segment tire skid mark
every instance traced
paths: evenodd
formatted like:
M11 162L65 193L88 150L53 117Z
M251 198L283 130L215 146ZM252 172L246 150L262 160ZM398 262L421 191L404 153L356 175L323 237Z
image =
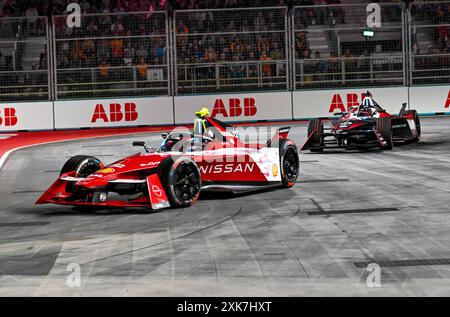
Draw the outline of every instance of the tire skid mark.
M180 236L175 237L169 240L163 241L146 246L133 250L131 250L111 255L111 256L100 258L95 260L82 263L81 265L85 265L87 264L94 263L112 258L121 256L129 254L134 252L138 252L155 247L161 245L177 240L185 238L202 232L218 226L228 221L233 219L235 217L241 212L242 208L241 206L238 211L234 214L231 216L211 225L199 229Z

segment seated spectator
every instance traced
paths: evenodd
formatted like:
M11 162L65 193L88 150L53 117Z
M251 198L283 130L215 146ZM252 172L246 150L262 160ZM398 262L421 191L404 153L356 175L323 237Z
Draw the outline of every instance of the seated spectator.
M135 56L135 51L131 41L127 41L126 45L124 49L124 65L127 66L131 66L133 63Z
M176 30L177 34L189 33L189 29L184 25L183 21L179 20L177 25Z
M139 61L142 57L145 60L147 60L148 56L148 52L147 49L145 49L144 45L140 45L137 51L136 52L136 57Z
M316 63L315 68L316 68L316 72L321 73L325 73L326 71L327 66L327 62L323 59L322 60L321 55L319 51L316 51L315 54Z
M350 73L355 71L357 66L356 60L354 59L350 49L346 49L343 57L346 59L344 59L345 69L346 73ZM354 79L354 76L352 75L348 75L347 78L350 79Z
M201 61L203 57L203 54L201 50L200 49L199 45L195 44L192 53L193 54L193 58L198 61Z
M214 49L210 46L205 53L204 58L205 58L205 62L209 63L213 63L217 61L217 55Z
M7 70L7 66L6 59L2 54L0 51L0 71L5 71Z
M37 9L35 5L33 4L26 10L25 14L27 17L27 30L29 35L35 35L38 31L38 18L39 14Z
M82 46L83 54L85 58L85 67L95 67L96 63L96 54L94 41L92 39L88 39L83 42Z
M97 50L97 59L100 60L110 60L111 56L111 50L110 41L106 40L107 39L102 39L99 44Z
M439 68L439 58L438 56L434 56L432 55L436 55L436 51L434 47L433 46L429 46L428 49L427 54L430 55L425 58L424 67L426 69L435 69Z
M234 62L230 68L232 78L243 78L244 76L244 65L240 63L240 59L238 55L235 55L233 58L233 62Z
M146 81L147 80L147 76L148 66L145 61L144 58L140 58L136 68L137 70L137 76L138 80L142 81Z
M120 38L116 38L118 39L113 39L111 42L111 49L113 65L115 66L119 66L123 60L124 55L123 40Z
M94 19L91 19L89 22L89 24L86 30L88 36L93 37L95 37L99 35L99 31Z
M102 60L99 65L98 67L99 69L99 81L108 81L109 77L109 70L110 66L107 62L106 60Z
M269 63L265 62L267 63L262 63L262 73L264 77L271 77L272 75L272 67L271 63ZM271 61L271 58L267 55L266 51L263 51L261 57L258 59L261 61Z
M338 80L340 75L339 73L340 71L340 62L337 57L337 54L333 52L330 53L330 58L328 59L327 68L327 72L330 74L328 78L330 79L328 80Z
M283 53L279 48L278 46L278 42L274 41L276 42L273 42L272 47L270 51L270 56L272 60L282 60L284 58Z
M370 58L369 60L370 54L368 49L365 49L364 51L359 57L357 61L357 71L363 74L359 74L358 78L362 78L362 79L366 78L367 80L368 76L368 74L364 74L370 71Z
M166 53L165 40L160 38L159 43L156 49L156 57L158 61L159 64L164 64L165 62Z

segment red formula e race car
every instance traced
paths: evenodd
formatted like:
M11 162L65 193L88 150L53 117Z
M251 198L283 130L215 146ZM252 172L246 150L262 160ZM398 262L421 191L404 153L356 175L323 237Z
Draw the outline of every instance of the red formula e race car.
M106 166L97 157L78 155L69 159L63 167L60 176L36 202L38 204L50 203L88 207L148 207L154 209L173 207L187 207L195 203L201 191L229 191L233 192L250 191L274 187L290 187L295 184L299 173L299 160L297 148L294 142L288 139L289 128L276 129L273 136L261 144L257 142L244 143L233 128L209 116L206 108L197 113L194 132L187 130L183 132L174 130L169 134L163 134L163 140L160 149L148 148L144 142L134 142L133 145L145 147L145 153L137 153Z
M341 118L331 121L330 128L324 128L324 121L319 119L309 121L308 132L308 138L301 150L309 150L312 152L321 152L325 149L333 149L337 148L362 150L376 148L383 150L391 150L394 145L405 143L417 142L421 135L421 126L419 117L415 110L406 110L406 102L402 107L398 115L394 115L390 114L382 108L372 99L371 94L367 92L365 98L360 106L350 108L349 112L337 114Z

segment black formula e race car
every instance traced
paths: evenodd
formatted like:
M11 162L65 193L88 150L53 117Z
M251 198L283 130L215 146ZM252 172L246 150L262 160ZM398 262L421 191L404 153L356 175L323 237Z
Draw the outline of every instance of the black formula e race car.
M312 152L321 152L325 149L335 149L337 148L362 150L376 148L383 150L391 150L395 144L410 143L419 141L421 134L421 126L419 117L416 110L406 110L406 103L404 103L398 115L392 115L382 108L372 99L371 95L368 91L361 105L355 107L351 107L348 112L334 114L341 117L336 120L332 120L330 128L324 128L324 121L320 119L310 120L308 128L308 137L301 150L309 150Z

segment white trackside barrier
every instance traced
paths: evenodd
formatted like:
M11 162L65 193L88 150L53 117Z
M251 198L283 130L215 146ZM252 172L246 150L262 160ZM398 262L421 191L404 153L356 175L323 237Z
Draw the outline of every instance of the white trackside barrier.
M88 100L64 101L57 101L54 103L55 115L55 129L77 128L116 127L147 125L162 125L173 124L173 99L170 97L157 97L153 98L132 98Z
M211 115L222 121L239 122L265 120L292 120L291 97L291 92L269 92L267 93L247 93L231 94L211 95L183 96L175 97L175 122L178 124L191 123L194 117L194 112L203 107L207 107L210 111Z
M331 117L334 113L347 111L349 107L359 105L362 101L368 89L378 104L389 112L393 113L397 113L404 102L408 102L408 93L406 87L399 87L399 88L347 89L304 91L297 91L293 92L293 115L294 119L306 119L320 117Z
M139 126L183 124L192 123L195 111L203 107L209 108L211 115L226 122L244 122L289 120L294 119L300 120L321 117L331 117L336 112L346 111L348 107L360 104L367 90L369 90L377 102L388 111L395 114L399 111L402 103L409 102L410 109L416 109L421 115L450 114L450 85L435 86L380 88L371 88L319 90L300 90L292 92L270 92L187 96L136 98L125 98L44 102L0 103L0 131L39 130Z
M38 102L16 103L12 102L10 103L0 103L0 131L36 130L48 130L53 129L53 102Z
M445 113L450 113L450 85L446 85L444 86L437 86L415 87L411 87L409 91L410 93L410 98L411 108L417 110L421 114L427 115L431 115Z

